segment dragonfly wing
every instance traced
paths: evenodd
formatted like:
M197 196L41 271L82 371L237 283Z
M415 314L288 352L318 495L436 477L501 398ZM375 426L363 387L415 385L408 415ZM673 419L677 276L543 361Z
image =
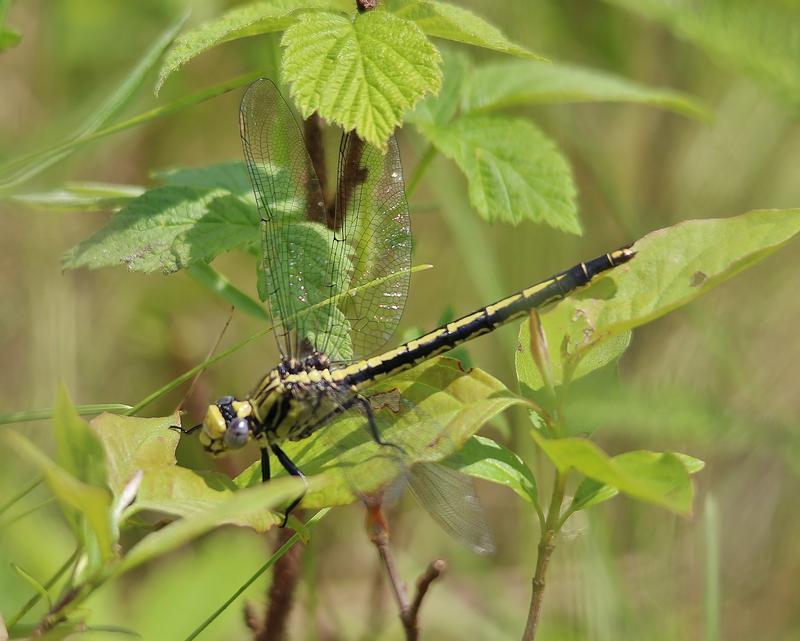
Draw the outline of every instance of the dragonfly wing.
M344 283L350 265L331 262L336 244L333 233L327 226L325 208L319 180L311 162L301 130L288 105L273 82L260 78L248 88L243 97L240 109L240 130L245 158L261 218L263 267L259 287L262 298L268 300L279 348L284 356L299 357L305 342L317 343L317 337L333 330L334 319L330 318L331 309L321 309L318 305L336 293L335 282Z
M472 479L437 462L457 455L455 444L443 426L419 407L394 391L369 396L370 413L364 407L344 413L342 420L320 430L320 435L336 455L337 466L343 473L352 493L368 504L377 500L390 504L396 500L406 483L420 504L448 534L474 551L483 554L491 553L494 549L490 531ZM378 435L385 445L375 443L369 428L369 413L374 419ZM361 418L353 423L356 416Z
M349 336L331 334L321 350L330 355L350 350L353 359L374 353L386 343L398 325L407 297L410 276L411 246L410 222L398 145L394 135L389 139L385 155L352 133L343 138L340 147L335 215L333 225L338 243L336 262L343 261L339 254L351 253L351 270L346 295L337 302L337 307L347 320L349 327Z
M421 462L412 466L409 477L409 484L413 495L445 532L479 554L492 554L495 549L491 532L471 478L457 471L439 464Z

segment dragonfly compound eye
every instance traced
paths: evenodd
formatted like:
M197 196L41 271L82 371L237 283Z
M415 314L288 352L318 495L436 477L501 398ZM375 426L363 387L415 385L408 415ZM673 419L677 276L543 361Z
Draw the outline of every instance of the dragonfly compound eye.
M248 419L240 417L236 417L228 425L223 438L223 444L226 449L237 449L243 447L248 441L250 434L250 427Z
M229 405L233 403L235 399L233 396L228 395L221 397L216 403L216 405L221 406Z

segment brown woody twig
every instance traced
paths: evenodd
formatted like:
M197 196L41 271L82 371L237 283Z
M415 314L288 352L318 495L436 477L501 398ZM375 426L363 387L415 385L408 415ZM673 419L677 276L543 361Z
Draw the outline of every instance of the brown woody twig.
M282 641L287 638L287 627L296 589L299 582L303 546L295 543L276 563L274 569L273 580L268 591L267 601L268 605L263 624L259 626L248 618L248 625L254 632L253 641ZM289 529L283 528L279 530L275 546L276 550L285 544L295 533Z
M409 601L405 585L400 578L396 566L390 541L388 524L382 509L382 504L379 500L374 502L367 502L367 527L371 541L375 545L387 575L394 596L398 606L400 619L404 629L407 641L417 641L419 637L419 612L423 601L432 583L443 574L446 569L446 564L444 560L438 559L431 562L425 572L416 581L416 591L413 601Z

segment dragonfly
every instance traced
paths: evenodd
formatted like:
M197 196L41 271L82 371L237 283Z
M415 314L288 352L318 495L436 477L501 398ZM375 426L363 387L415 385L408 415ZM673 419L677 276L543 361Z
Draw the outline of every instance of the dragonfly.
M281 361L242 399L227 394L209 406L198 435L203 447L214 455L240 448L253 439L261 450L261 481L270 480L270 452L288 474L301 478L304 474L283 449L287 441L301 441L329 428L344 417L357 417L379 450L395 451L396 460L442 434L432 420L405 398L387 412L384 396L370 393L377 383L527 314L562 299L598 275L630 260L635 252L626 247L582 263L388 351L381 352L398 325L408 295L412 247L409 212L398 145L394 135L388 141L385 153L360 139L354 132L343 134L339 149L336 190L328 206L302 131L289 106L274 83L262 77L245 91L240 108L240 131L246 163L260 216L262 265L258 291L267 302ZM442 465L419 467L417 491L439 524L480 552L491 548L490 539L481 525L474 488L466 476ZM411 420L410 437L400 444L382 439L382 424L399 411ZM286 509L283 524L302 499L301 495Z

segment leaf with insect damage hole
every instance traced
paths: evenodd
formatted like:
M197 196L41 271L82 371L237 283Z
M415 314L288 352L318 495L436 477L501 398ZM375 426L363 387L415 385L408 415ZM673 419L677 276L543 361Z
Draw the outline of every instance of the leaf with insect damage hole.
M427 93L436 93L441 85L440 54L414 22L400 18L384 10L378 9L350 18L338 14L321 12L304 14L284 32L283 80L291 85L291 93L304 118L316 111L324 118L340 125L347 131L355 130L359 137L383 150L394 129L402 123L404 113L409 110Z
M758 262L800 233L800 209L758 210L727 219L690 220L650 233L631 247L637 253L632 260L599 276L588 286L541 313L541 321L547 336L554 373L564 372L564 357L579 364L576 374L584 375L619 356L628 342L628 332L691 302L738 273ZM520 330L521 349L517 352L517 373L520 380L535 389L542 384L527 348L527 322ZM601 351L596 354L591 353L598 347Z

